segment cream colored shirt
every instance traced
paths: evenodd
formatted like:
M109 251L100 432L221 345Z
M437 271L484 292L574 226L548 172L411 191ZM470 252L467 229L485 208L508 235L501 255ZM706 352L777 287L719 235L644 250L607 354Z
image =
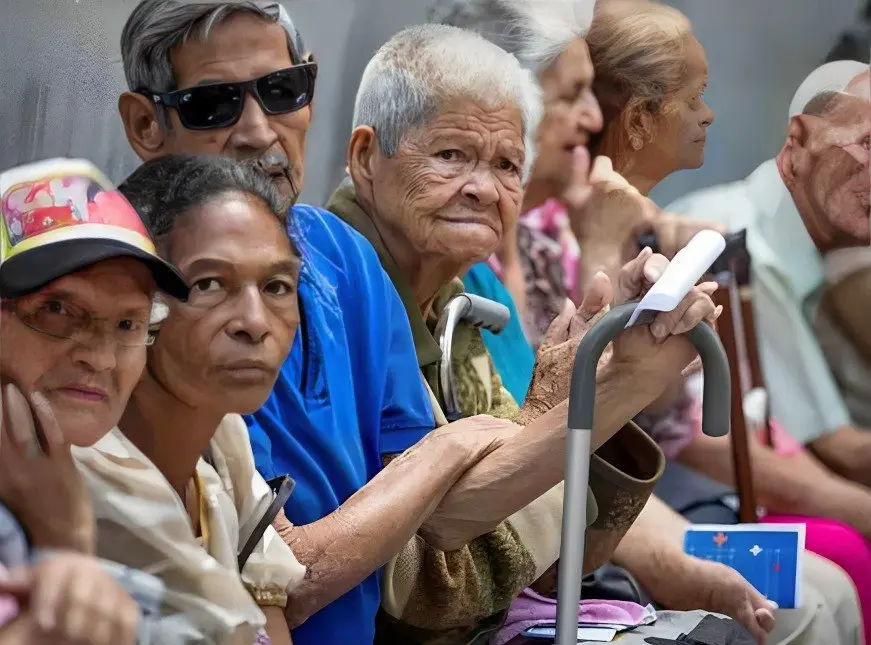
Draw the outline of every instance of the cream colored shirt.
M93 495L98 526L98 556L159 576L168 587L164 602L166 615L183 614L210 643L249 645L254 641L257 630L265 625L265 618L258 605L285 606L288 592L303 580L305 569L271 526L267 529L240 575L237 564L238 549L245 543L272 500L272 491L256 470L244 422L239 415L227 415L217 429L206 455L197 465L203 505L203 535L208 537L206 544L194 535L187 511L178 495L152 462L116 428L92 448L74 448L74 455Z

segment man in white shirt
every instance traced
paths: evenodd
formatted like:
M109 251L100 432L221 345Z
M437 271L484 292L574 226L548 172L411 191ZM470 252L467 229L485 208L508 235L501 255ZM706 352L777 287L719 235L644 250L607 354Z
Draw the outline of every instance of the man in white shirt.
M816 69L799 88L791 105L787 140L777 158L765 162L745 180L687 195L665 209L723 223L729 230L748 229L748 246L753 262L753 298L762 365L773 414L794 438L809 446L831 469L852 480L871 486L871 433L862 432L853 423L811 326L824 280L822 254L832 250L869 244L869 194L868 139L871 134L871 83L867 64L841 60Z

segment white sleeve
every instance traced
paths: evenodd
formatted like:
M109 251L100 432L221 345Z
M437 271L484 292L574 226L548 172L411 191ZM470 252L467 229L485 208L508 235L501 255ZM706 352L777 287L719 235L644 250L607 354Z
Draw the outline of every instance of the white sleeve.
M773 415L796 440L807 443L851 423L849 412L815 335L803 313L773 272L760 265L754 269L753 300L762 367Z
M244 545L266 512L274 497L272 490L256 469L245 423L240 416L230 415L222 423L212 443L212 454L216 470L225 481L225 487L233 496L239 519L239 538L237 550ZM286 606L287 594L303 580L306 569L296 558L290 548L270 524L252 552L242 572L242 580L260 606Z

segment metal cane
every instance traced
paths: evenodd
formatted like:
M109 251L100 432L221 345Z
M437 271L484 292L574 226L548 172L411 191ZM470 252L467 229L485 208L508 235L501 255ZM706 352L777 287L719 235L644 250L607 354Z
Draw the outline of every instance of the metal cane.
M443 400L445 417L449 423L458 420L461 416L452 357L453 336L458 324L464 322L497 334L503 330L510 320L510 310L500 303L472 294L463 293L456 296L448 302L436 326L436 337L442 353L442 359L439 366L439 382Z
M564 499L558 582L558 600L555 645L576 645L585 548L586 506L596 386L596 370L599 359L607 345L623 331L638 303L629 303L613 309L586 334L579 345L571 378L568 418ZM709 436L725 436L730 426L730 373L722 345L715 331L707 324L701 324L687 334L701 357L704 374L703 431Z

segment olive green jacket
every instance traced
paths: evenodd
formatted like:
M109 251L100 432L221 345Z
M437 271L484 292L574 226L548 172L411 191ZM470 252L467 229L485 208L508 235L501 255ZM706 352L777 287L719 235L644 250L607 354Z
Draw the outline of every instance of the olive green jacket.
M558 559L563 498L562 483L499 525L495 530L474 540L458 551L443 553L416 537L387 565L382 585L382 611L378 621L376 644L400 644L465 645L470 642L486 642L486 635L499 627L509 606L522 590L547 572ZM630 423L592 457L588 519L591 525L588 531L587 566L591 569L604 563L644 506L664 468L664 457L656 445L636 426ZM357 202L351 181L346 180L333 195L327 207L371 242L406 307L422 374L429 389L437 424L446 424L438 378L438 365L442 355L434 336L435 323L449 300L463 289L459 279L445 286L437 296L428 319L423 318L410 287L396 265L371 219ZM477 328L462 324L455 330L452 353L462 415L488 414L501 418L516 418L519 407L502 384Z

